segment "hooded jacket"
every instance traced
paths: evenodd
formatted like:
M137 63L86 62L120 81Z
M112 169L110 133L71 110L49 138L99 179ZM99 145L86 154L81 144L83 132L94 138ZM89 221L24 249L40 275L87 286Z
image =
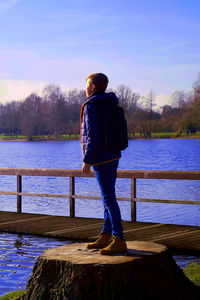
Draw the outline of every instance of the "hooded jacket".
M121 152L119 151L113 152L109 152L105 150L102 141L102 119L100 110L101 110L102 105L118 104L118 99L113 92L108 93L102 92L95 92L88 98L86 102L82 105L80 119L81 128L80 137L82 157L84 162L91 165L95 165L108 162L114 160L121 158Z

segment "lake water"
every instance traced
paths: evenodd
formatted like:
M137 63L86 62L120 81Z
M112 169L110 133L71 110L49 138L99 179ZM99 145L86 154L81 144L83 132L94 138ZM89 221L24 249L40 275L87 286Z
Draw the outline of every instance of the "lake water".
M133 140L129 142L129 147L124 151L118 169L143 170L200 170L200 139L159 139L157 140ZM82 165L79 141L66 141L62 142L0 142L0 168L35 168L80 169ZM47 248L56 246L65 243L51 239L14 235L2 233L0 237L0 295L17 288L24 288L36 258ZM200 206L189 205L137 203L137 220L141 221L196 225L200 225ZM137 197L146 198L189 200L200 200L200 181L154 180L137 180ZM23 197L23 212L31 212L69 216L69 211L68 199L63 199L32 197ZM68 178L34 177L25 176L23 180L23 192L52 193L68 193ZM76 200L76 216L91 217L103 217L103 212L101 200ZM99 195L99 190L95 178L76 178L76 194ZM11 191L16 191L16 176L0 176L0 190ZM130 196L130 179L117 179L116 192L119 197ZM0 210L16 211L16 197L1 195ZM123 220L130 220L130 202L119 202ZM184 256L175 257L178 263L182 267L192 260L199 260L199 258Z
M33 236L25 235L18 235L14 234L0 233L0 297L8 292L17 290L18 289L24 289L30 276L32 272L32 268L38 256L42 254L46 249L70 243L67 241L59 241L54 239L37 237Z
M142 170L200 170L200 139L182 139L178 140L172 139L160 139L156 140L134 140L130 141L128 149L124 151L122 159L120 160L119 169ZM79 141L67 141L63 142L0 142L0 168L37 168L80 169L82 165ZM137 197L144 198L185 200L200 200L200 181L168 180L147 180L137 179ZM143 221L195 225L200 225L200 206L188 205L143 203L137 203L137 221ZM69 206L68 199L63 199L32 197L23 197L23 212L30 212L69 216ZM69 185L68 178L40 177L29 177L23 177L23 192L50 193L68 193L68 189ZM82 200L76 200L76 216L91 217L103 217L103 213L101 201L95 200ZM76 178L76 194L89 195L99 195L99 189L97 184L95 178ZM16 211L16 196L0 195L0 210ZM117 179L116 189L117 197L130 196L130 179ZM0 176L0 180L1 190L10 191L16 191L16 176ZM123 220L130 220L130 202L119 202Z

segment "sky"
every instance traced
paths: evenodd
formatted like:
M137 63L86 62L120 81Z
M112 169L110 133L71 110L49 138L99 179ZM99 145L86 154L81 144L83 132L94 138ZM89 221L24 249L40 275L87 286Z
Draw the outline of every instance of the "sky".
M0 103L5 103L12 100L22 100L33 92L41 94L44 87L50 83L56 83L64 90L75 88L80 89L85 89L85 78L88 74L96 72L104 72L109 78L109 88L115 88L122 83L144 96L152 88L156 96L156 102L159 107L169 103L171 94L177 90L191 91L193 83L197 78L200 71L200 0L139 0L114 0L31 0L0 0Z

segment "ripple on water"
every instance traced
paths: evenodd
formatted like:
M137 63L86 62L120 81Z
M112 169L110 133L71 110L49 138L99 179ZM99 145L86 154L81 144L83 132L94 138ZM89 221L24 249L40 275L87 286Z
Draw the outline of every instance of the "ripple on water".
M54 239L25 235L18 235L14 234L0 233L0 296L10 291L13 291L19 289L23 289L26 287L27 281L30 276L32 272L32 268L38 256L42 254L46 249L54 247L61 245L71 243L68 241L59 241Z
M135 140L129 141L129 147L124 151L119 165L119 169L148 170L200 170L200 139L192 140ZM39 168L80 169L82 164L79 141L67 141L65 142L1 142L0 152L1 162L1 168ZM0 237L0 295L19 288L24 288L31 273L35 260L45 249L68 243L45 238L8 234L2 233ZM137 217L138 221L200 225L200 208L195 206L187 205L144 203L137 203ZM158 199L199 200L200 194L200 183L196 181L173 181L157 180L151 181L137 180L137 197ZM27 176L23 178L23 192L52 193L68 193L69 186L68 179L62 178L35 178ZM67 199L43 199L39 197L32 200L28 197L23 197L23 212L40 213L42 207L42 212L48 214L69 215L69 205ZM103 217L102 202L98 201L76 200L76 216L97 217ZM76 178L76 194L99 195L99 189L95 179ZM1 195L0 210L16 211L16 196ZM130 181L123 179L118 179L116 188L118 197L130 196ZM10 191L16 191L16 178L9 176L0 176L1 190ZM130 203L120 203L123 220L130 220ZM178 264L183 267L193 260L197 260L200 258L177 256L175 258Z

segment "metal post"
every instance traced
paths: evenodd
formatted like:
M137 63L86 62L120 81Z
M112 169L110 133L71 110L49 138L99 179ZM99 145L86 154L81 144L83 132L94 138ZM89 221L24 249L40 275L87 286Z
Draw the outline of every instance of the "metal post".
M131 178L131 220L132 222L136 222L136 200L135 202L136 194L136 178Z
M22 191L22 177L21 175L17 175L17 193L21 193ZM17 197L17 212L20 213L22 212L22 196L18 194Z
M70 217L75 217L75 198L71 197L71 196L75 195L75 177L69 177L69 189L70 195L69 199L70 203Z

